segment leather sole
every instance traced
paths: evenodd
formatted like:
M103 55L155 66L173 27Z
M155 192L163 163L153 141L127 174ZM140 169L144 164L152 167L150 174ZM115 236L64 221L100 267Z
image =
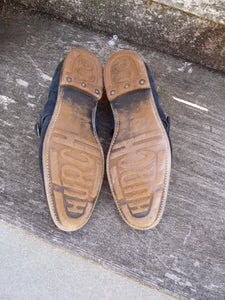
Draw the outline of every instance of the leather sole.
M107 158L107 173L110 186L117 207L122 217L127 224L136 229L145 230L155 227L161 219L165 206L168 191L171 163L171 152L168 137L160 118L154 101L148 76L145 65L141 57L135 51L123 50L113 55L107 62L104 69L104 81L107 95L110 102L114 117L115 123L114 133Z
M97 57L88 51L81 49L75 49L68 54L64 61L61 72L57 101L54 112L47 130L43 145L43 164L44 182L48 203L52 218L57 227L64 231L74 231L82 227L88 220L92 212L100 190L102 182L104 170L104 161L103 152L96 132L95 121L97 102L102 96L103 85L101 64Z

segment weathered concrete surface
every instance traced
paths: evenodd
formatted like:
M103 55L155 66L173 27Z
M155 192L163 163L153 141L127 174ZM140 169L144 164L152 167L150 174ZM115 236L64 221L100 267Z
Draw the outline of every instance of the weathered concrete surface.
M60 1L56 0L13 0L14 3L21 4L36 11L63 18L72 22L84 25L91 29L103 31L112 34L116 34L120 37L144 46L182 57L188 60L199 63L206 66L220 70L225 71L225 25L210 21L171 7L163 5L159 3L147 0L115 0L81 0L64 0ZM225 15L225 6L220 4L220 11L221 15ZM182 3L177 0L176 3Z
M118 40L115 44L109 42L111 38L103 35L68 25L28 16L13 15L7 14L0 22L0 186L0 219L21 228L58 246L90 259L106 267L179 297L190 299L225 299L225 254L224 250L225 230L224 182L225 174L225 114L225 74L210 71L198 65L187 63L180 59ZM165 212L161 222L152 230L141 232L134 230L126 225L118 213L105 176L99 199L90 220L80 231L68 233L58 230L52 222L43 189L38 160L38 139L34 133L34 124L47 99L48 88L56 65L70 50L77 47L85 48L96 54L103 64L115 52L122 49L132 49L140 53L151 68L155 79L161 104L165 111L171 118L171 135L173 146L173 156L171 180ZM106 155L111 140L110 129L111 111L107 100L104 96L98 107L100 138ZM182 100L189 101L182 104Z
M158 0L154 2L156 2L164 4L168 6L173 7L186 12L193 14L202 18L211 20L217 23L225 24L225 1L223 0Z

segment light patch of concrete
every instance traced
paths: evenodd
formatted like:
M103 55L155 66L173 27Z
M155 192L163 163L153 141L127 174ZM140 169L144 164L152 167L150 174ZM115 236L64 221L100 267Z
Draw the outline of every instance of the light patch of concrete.
M26 88L27 88L29 84L27 84L29 83L21 79L16 79L17 84L18 84Z
M15 100L12 99L4 95L0 95L0 105L2 105L4 110L7 110L8 109L8 105L14 103L16 103Z
M208 109L204 107L191 102L183 99L178 98L174 96L172 98L176 101L187 105L191 107L193 107L203 111L208 112ZM186 244L186 241L185 242Z
M88 299L93 300L114 299L121 300L125 299L136 300L172 300L176 299L157 290L145 286L107 270L97 265L80 258L44 242L15 228L11 227L4 223L0 222L0 238L1 244L0 253L1 261L0 276L1 280L0 283L1 299L49 299L59 300L75 299L84 300Z

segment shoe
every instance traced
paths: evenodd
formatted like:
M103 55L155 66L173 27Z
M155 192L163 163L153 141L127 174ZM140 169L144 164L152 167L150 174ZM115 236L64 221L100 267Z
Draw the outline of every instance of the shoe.
M74 231L81 228L88 220L93 210L101 187L104 170L104 161L103 152L96 131L96 114L97 102L101 98L103 89L102 67L100 62L97 57L88 51L81 49L73 49L58 66L55 72L50 88L49 96L48 100L36 126L36 131L40 135L39 152L39 157L42 176L48 203L52 218L56 226L64 231Z
M104 80L107 96L110 102L114 118L114 131L110 147L107 158L107 171L108 179L113 196L118 209L122 217L127 224L136 229L145 230L155 227L161 219L165 206L168 190L171 166L171 144L169 136L169 119L166 118L159 104L158 97L152 75L149 69L145 64L140 56L136 52L127 50L122 50L110 57L104 68Z

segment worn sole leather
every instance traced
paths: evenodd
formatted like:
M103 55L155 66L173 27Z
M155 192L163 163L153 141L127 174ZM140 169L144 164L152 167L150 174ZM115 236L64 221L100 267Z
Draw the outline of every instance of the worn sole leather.
M164 209L166 201L169 183L171 164L171 152L168 137L160 118L154 101L145 65L141 57L135 51L124 50L113 55L107 62L104 69L104 81L107 94L113 112L115 123L114 133L107 158L107 173L110 186L115 202L124 221L133 228L141 230L146 230L155 227L161 219Z
M92 212L101 187L104 170L104 161L102 149L96 133L95 120L97 101L101 98L103 89L102 68L100 61L91 52L81 49L75 49L70 52L65 59L62 67L57 101L53 115L45 136L43 147L43 163L44 183L48 202L52 218L57 227L64 231L74 231L82 227L88 220Z

